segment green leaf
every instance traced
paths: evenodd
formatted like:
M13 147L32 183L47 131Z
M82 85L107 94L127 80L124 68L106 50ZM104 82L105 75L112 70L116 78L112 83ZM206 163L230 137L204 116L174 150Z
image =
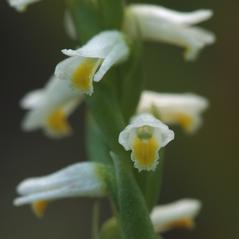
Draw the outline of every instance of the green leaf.
M154 232L153 226L151 222L146 204L141 191L137 184L133 175L128 166L129 158L119 158L116 154L112 153L112 156L116 175L117 191L118 216L122 230L122 239L156 239L156 236Z

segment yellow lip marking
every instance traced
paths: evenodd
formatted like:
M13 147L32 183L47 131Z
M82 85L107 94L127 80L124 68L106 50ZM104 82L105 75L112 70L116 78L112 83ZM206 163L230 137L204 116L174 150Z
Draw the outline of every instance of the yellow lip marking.
M177 221L176 221L169 225L170 228L183 228L192 229L194 226L194 221L190 219L188 219L184 218L186 219L181 219Z
M73 85L77 88L84 91L91 91L93 86L92 79L99 64L99 60L97 59L88 58L83 61L75 71L73 74L72 79Z
M142 139L137 136L136 136L133 142L132 149L132 150L135 160L137 160L140 166L144 167L148 167L152 166L155 161L156 160L157 160L158 155L159 145L155 137L152 136L151 138Z
M48 201L47 201L41 200L43 201L38 201L33 203L32 205L32 209L35 215L40 218L44 216L46 209L48 205Z
M70 132L71 130L71 128L66 118L66 116L64 110L60 109L60 110L55 111L48 117L47 121L47 125L51 131L52 131L57 134L66 134Z
M180 114L176 116L176 121L179 122L177 123L181 125L181 127L187 130L187 129L191 129L189 128L191 127L193 122L192 117L189 116L184 114Z

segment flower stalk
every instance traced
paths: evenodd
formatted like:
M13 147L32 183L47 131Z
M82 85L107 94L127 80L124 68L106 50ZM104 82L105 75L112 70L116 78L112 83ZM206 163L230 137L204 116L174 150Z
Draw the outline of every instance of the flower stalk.
M142 67L143 41L148 40L160 41L178 46L185 49L185 59L194 60L198 54L205 46L213 43L215 39L213 34L193 25L208 19L213 15L211 10L201 10L190 13L181 13L158 6L143 4L134 4L127 6L124 0L66 0L65 24L68 34L81 45L76 49L65 49L61 52L66 55L66 59L57 64L54 74L44 88L28 93L21 102L21 106L28 111L22 125L24 130L28 131L41 129L52 138L62 138L71 134L72 129L67 120L76 108L84 100L89 110L86 115L86 143L89 162L78 163L46 176L24 180L16 189L20 196L13 201L16 206L30 204L36 215L42 217L50 201L63 198L74 197L108 197L112 203L113 217L104 224L100 231L99 226L99 207L95 206L92 225L92 238L97 239L151 239L162 238L160 234L165 231L175 227L186 227L191 228L194 224L194 218L200 210L201 204L198 200L184 200L164 206L155 207L160 193L163 169L164 154L165 148L174 138L174 131L170 129L168 125L180 125L187 133L193 133L201 126L202 120L201 113L208 107L208 102L205 98L192 94L168 94L145 91ZM19 10L23 10L29 5L39 0L9 0L10 5Z

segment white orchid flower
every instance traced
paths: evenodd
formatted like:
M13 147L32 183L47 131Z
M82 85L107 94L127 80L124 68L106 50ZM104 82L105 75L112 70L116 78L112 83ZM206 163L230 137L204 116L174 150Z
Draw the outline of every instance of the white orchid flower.
M166 205L160 206L155 207L152 212L150 216L155 230L158 234L159 233L175 228L187 228L191 229L194 225L194 220L195 218L198 214L201 208L201 203L199 200L191 199L184 199Z
M188 93L182 94L171 94L159 93L151 91L143 91L140 100L138 107L138 113L147 112L154 113L162 121L167 124L178 124L188 133L193 133L201 126L202 122L202 112L206 110L209 104L207 99L201 96L196 95Z
M46 176L35 178L26 179L17 186L17 192L21 195L14 200L14 205L19 206L27 204L32 204L34 211L38 216L42 216L47 205L49 201L53 201L59 199L75 197L104 197L107 193L107 184L105 180L107 172L105 167L101 164L97 163L84 162L71 165L65 168L52 174Z
M9 5L14 8L18 11L21 12L25 10L27 10L25 9L29 6L28 5L41 1L39 0L8 0Z
M73 112L80 103L81 103L83 96L76 92L64 81L60 80L55 77L52 77L47 85L43 89L37 90L27 94L20 103L23 108L29 110L23 121L22 126L23 130L30 131L42 128L47 135L51 137L58 138L70 135L72 131L67 119Z
M139 171L144 170L155 170L158 163L159 156L158 151L159 153L160 148L165 146L174 139L174 132L168 128L168 126L164 124L159 120L149 114L141 114L132 119L131 123L120 133L119 138L119 142L127 151L130 150L132 151L131 158L134 163L134 167L138 169Z
M61 51L66 55L70 57L69 58L59 63L56 67L55 73L56 77L62 80L65 80L70 83L71 87L79 90L79 92L85 93L91 95L93 92L93 81L97 82L101 80L108 70L114 65L126 60L129 55L129 48L123 36L120 32L116 31L106 31L99 34L94 37L86 44L82 47L76 50L65 50Z
M124 27L127 33L134 36L138 30L141 35L142 39L148 40L159 41L175 45L186 49L185 54L185 59L190 60L194 60L197 56L200 50L206 46L214 43L215 39L214 35L210 32L202 29L198 27L194 27L193 25L209 19L213 14L211 10L200 10L189 13L185 13L173 11L160 6L151 5L145 4L132 4L127 8L125 16Z

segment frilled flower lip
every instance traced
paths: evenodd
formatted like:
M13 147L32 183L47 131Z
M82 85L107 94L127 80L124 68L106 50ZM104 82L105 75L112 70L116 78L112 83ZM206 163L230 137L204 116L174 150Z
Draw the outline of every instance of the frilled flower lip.
M149 114L140 114L132 119L131 123L119 134L119 138L118 140L121 145L127 150L131 150L131 159L134 163L134 167L140 171L144 170L151 171L155 171L156 167L159 162L159 150L163 147L167 145L170 141L174 139L174 132L168 128L168 126L164 124L159 120Z

